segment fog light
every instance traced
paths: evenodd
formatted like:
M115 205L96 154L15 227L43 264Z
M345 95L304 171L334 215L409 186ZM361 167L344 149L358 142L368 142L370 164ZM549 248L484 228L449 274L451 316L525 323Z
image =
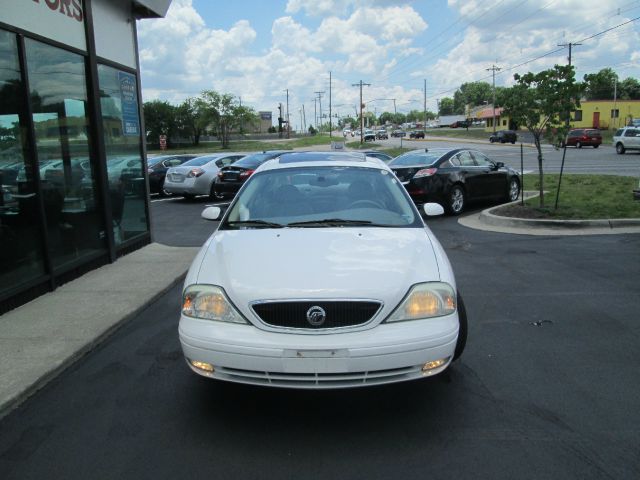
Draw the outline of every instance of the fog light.
M191 365L197 369L212 373L215 371L214 366L208 363L194 360L190 360Z
M422 367L422 371L423 375L429 375L433 372L432 371L440 367L441 367L447 363L450 357L446 357L446 358L433 361L425 363Z

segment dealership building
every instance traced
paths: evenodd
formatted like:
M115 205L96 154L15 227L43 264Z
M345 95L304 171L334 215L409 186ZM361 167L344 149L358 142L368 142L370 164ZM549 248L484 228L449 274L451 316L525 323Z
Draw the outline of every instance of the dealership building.
M144 165L145 150L136 29L136 19L163 18L172 0L2 0L0 30L0 314L89 271L151 242L148 202L148 182Z

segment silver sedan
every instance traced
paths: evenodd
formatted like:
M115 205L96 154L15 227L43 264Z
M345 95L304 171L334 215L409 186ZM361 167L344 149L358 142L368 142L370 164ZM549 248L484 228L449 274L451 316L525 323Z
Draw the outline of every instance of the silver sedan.
M200 156L192 159L179 166L173 167L168 170L165 180L164 187L167 192L187 198L192 198L198 195L208 195L213 199L214 197L212 187L215 179L220 168L231 164L247 155L242 153L223 153Z

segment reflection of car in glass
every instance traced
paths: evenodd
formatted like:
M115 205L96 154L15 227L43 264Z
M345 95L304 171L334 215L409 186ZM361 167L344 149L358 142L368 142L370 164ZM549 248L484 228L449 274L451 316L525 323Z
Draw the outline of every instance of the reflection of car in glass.
M361 153L363 153L367 156L369 157L373 157L383 161L383 162L388 163L392 160L393 160L393 157L385 153L375 150L368 150Z
M492 134L489 138L490 142L492 143L496 142L503 143L509 142L513 144L517 141L517 135L515 131L511 130L502 130Z
M444 371L462 354L466 342L467 322L465 309L447 255L388 166L357 153L300 152L284 154L257 169L232 203L218 227L196 257L185 279L178 336L188 365L197 374L214 379L274 387L319 389L367 386L425 378ZM214 206L203 210L202 217L217 221L222 209ZM423 208L426 215L442 214L442 207L430 203Z
M518 173L500 162L494 162L481 152L465 149L422 149L408 152L395 158L389 165L398 178L405 186L411 197L416 203L431 202L439 202L452 215L460 214L468 202L479 200L515 201L519 197L521 181Z
M149 185L150 193L159 193L162 197L170 194L164 190L164 182L167 170L172 167L179 165L199 155L192 154L183 154L181 155L165 155L156 157L152 157L147 160L147 170L149 178Z
M222 167L232 164L246 155L239 153L226 153L222 154L208 155L194 158L186 162L179 166L168 169L164 185L165 190L170 193L184 196L186 198L192 198L197 195L209 195L213 200L214 196L213 185L219 171Z
M626 127L617 130L614 135L612 143L618 154L624 154L628 150L640 150L640 127Z
M233 164L221 168L217 175L213 187L213 194L214 198L221 200L227 197L233 197L247 180L261 164L284 153L289 151L266 151L246 156Z
M577 148L582 148L582 146L593 146L594 148L598 148L602 142L602 137L600 131L595 129L571 129L567 135L565 141L561 142L561 147L568 146L574 146Z

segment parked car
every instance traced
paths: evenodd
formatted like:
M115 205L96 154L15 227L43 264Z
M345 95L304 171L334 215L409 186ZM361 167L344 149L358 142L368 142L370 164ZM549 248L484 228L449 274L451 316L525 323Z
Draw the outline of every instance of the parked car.
M406 153L395 158L389 166L405 187L411 197L416 203L431 202L441 203L451 216L460 214L468 203L479 200L495 200L507 202L518 200L520 192L521 181L519 173L500 162L495 162L479 151L467 149L437 149L414 150Z
M404 137L406 136L406 132L402 130L394 130L391 134L392 137Z
M425 138L425 134L424 131L412 131L409 136L411 137L409 138L414 138L416 139L420 138L424 139Z
M372 130L365 130L363 137L364 142L369 141L374 141L376 140L376 136L374 131Z
M235 196L245 182L261 164L268 160L275 158L290 151L284 150L274 150L248 155L231 165L222 167L217 174L213 187L213 195L215 199L222 200L226 198Z
M490 142L492 143L496 142L503 143L509 142L513 144L517 141L517 135L515 131L511 130L502 130L496 132L489 137Z
M456 286L453 270L444 250L388 167L357 152L294 152L264 163L248 180L194 260L185 279L178 332L184 357L192 371L207 378L265 386L310 389L349 388L421 379L444 372L463 352L467 336L467 319L463 300ZM214 206L203 210L204 219L219 220L222 210ZM427 215L444 213L440 205L426 204L422 211Z
M379 151L373 150L368 150L363 152L366 156L371 157L373 157L383 161L383 162L388 163L392 160L393 160L393 157L385 153Z
M464 121L456 121L451 124L450 123L450 128L468 128L470 124L471 123L466 120L462 120Z
M385 129L381 129L376 132L376 139L388 139L389 137L387 132Z
M640 127L635 127L631 126L618 129L614 134L612 143L618 154L624 154L628 150L640 150Z
M164 190L164 184L166 173L168 169L179 165L199 155L193 154L183 154L179 155L165 155L147 158L147 169L149 180L149 185L150 193L157 193L164 197L171 194Z
M595 129L571 129L567 135L566 139L561 143L561 147L568 146L574 146L577 148L582 148L582 146L593 146L594 148L598 148L602 142L602 137L600 131Z
M246 154L238 153L226 153L224 154L215 154L197 157L190 160L179 166L170 168L167 172L164 187L167 192L174 194L181 195L189 200L197 195L208 195L213 199L215 198L213 185L220 169L246 156Z

